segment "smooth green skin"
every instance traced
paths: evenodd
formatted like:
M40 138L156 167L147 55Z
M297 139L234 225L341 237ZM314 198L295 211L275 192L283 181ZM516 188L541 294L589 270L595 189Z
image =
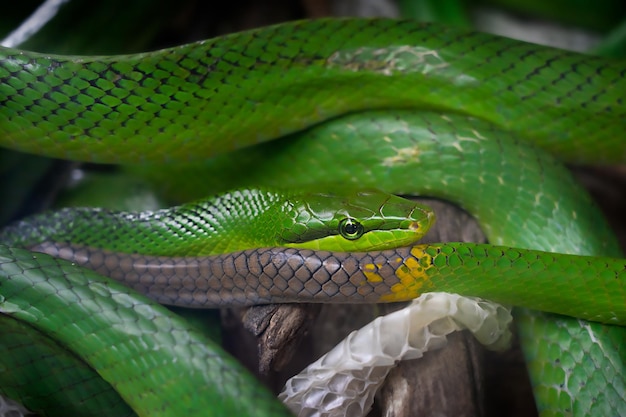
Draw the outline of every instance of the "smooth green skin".
M626 115L622 101L626 85L622 62L561 51L474 32L411 21L352 19L322 19L278 25L152 53L112 57L72 58L0 48L0 144L20 150L64 158L100 162L183 161L200 160L215 154L281 136L345 113L359 110L408 107L469 114L521 135L572 161L621 161L626 152L615 152L614 137L624 130Z
M260 247L278 246L317 249L322 245L326 250L361 251L384 249L395 246L409 245L417 241L428 231L434 216L431 209L406 199L378 191L296 192L277 189L259 189L252 188L227 192L173 208L141 212L126 212L87 208L73 208L37 215L9 226L0 231L0 242L17 247L28 247L45 242L63 242L89 246L122 253L138 253L157 256L203 256L226 253ZM360 225L361 233L351 234L346 229L346 221Z
M626 152L613 139L626 129L622 94L625 90L624 63L563 52L488 36L408 22L377 20L324 21L296 23L231 36L204 44L211 52L185 47L171 49L157 66L158 55L145 55L141 64L132 57L95 62L89 59L77 62L4 50L0 66L1 131L5 145L60 156L99 161L184 160L198 158L300 129L318 121L349 111L389 107L419 107L473 115L503 129L516 132L573 161L622 161ZM510 216L493 223L478 215L492 242L556 251L619 256L603 225L595 238L588 234L595 218L583 216L589 210L574 208L563 220L550 215L558 206L542 197L532 211L502 210L501 205L509 207L513 188L502 187L521 177L516 171L493 179L484 171L477 173L480 182L458 181L458 171L438 161L436 184L454 184L475 194L480 184L493 180L510 194L499 199L489 194L483 204ZM614 334L618 329L585 324L585 332L572 341L563 337L561 323L580 328L576 321L559 318L555 323L532 318L521 322L526 329L545 331L544 343L528 345L546 347L547 358L537 360L536 397L552 405L554 412L572 407L572 398L576 397L575 414L592 413L594 393L614 395L607 391L584 390L574 397L556 389L566 372L549 355L562 354L563 340L576 344L585 355L605 356L583 340L604 340L602 333ZM625 373L620 369L605 379L619 387ZM497 155L484 168L504 170ZM529 226L545 216L550 220L533 231ZM583 357L571 361L573 375L582 375L576 366ZM396 153L388 163L408 158L391 146ZM202 68L214 69L209 78L197 72ZM624 405L619 395L611 400L616 408ZM514 223L513 231L498 227L502 223ZM618 351L610 366L623 362ZM572 243L562 237L570 235L581 236ZM541 353L527 348L528 357ZM249 69L260 77L249 77ZM350 158L351 151L338 156ZM348 167L342 158L341 170ZM245 113L243 121L234 117Z

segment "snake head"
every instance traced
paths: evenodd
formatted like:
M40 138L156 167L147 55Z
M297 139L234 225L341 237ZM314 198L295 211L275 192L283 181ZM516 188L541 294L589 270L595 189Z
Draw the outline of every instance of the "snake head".
M378 191L318 192L293 192L265 189L241 189L171 208L148 212L124 212L87 208L70 208L34 216L0 231L0 241L23 247L30 247L46 243L90 247L92 252L99 250L159 256L207 256L262 247L281 246L336 251L360 251L379 250L412 244L426 233L434 220L431 209L406 199Z
M283 229L280 236L283 246L318 250L341 251L360 251L381 250L410 245L423 237L433 223L435 218L432 209L407 199L376 190L362 190L358 191L309 193L291 196L293 223Z

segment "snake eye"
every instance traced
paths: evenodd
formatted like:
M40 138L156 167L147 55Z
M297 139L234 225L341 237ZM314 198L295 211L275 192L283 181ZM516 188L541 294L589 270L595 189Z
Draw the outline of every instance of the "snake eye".
M362 225L357 221L351 218L345 218L340 221L339 226L339 233L346 239L351 240L355 240L361 237L364 233L364 229Z

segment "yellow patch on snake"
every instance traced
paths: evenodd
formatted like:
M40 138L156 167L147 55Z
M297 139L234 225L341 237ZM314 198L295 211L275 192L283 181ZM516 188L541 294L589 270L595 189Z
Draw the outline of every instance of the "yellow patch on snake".
M377 283L383 282L383 278L378 272L380 265L372 264L365 264L363 267L363 272L366 277L368 282Z
M409 300L417 297L423 293L431 290L432 286L426 271L433 266L432 261L432 256L428 254L423 250L423 246L416 246L411 249L411 256L404 259L398 257L396 260L399 264L396 269L395 274L399 282L391 286L391 293L384 295L380 298L380 302L389 302Z

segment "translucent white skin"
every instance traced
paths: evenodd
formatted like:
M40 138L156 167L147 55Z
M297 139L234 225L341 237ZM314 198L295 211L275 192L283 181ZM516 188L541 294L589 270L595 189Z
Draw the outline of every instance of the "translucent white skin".
M389 372L399 361L420 358L426 351L444 347L447 341L446 336L454 331L466 329L470 330L480 343L493 350L504 350L510 345L511 337L510 325L512 321L510 310L498 304L484 300L445 293L426 293L413 301L409 306L388 315L379 317L361 329L353 332L330 351L287 382L278 397L299 417L315 417L365 416L371 408L375 394Z

